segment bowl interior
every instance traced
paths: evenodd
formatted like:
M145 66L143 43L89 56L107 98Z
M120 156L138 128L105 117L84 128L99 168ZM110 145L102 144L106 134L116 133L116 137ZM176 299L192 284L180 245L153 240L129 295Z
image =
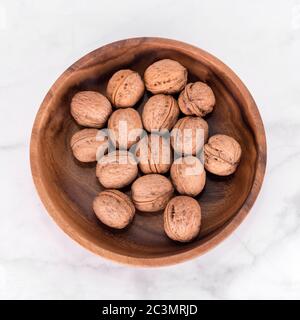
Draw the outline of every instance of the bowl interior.
M47 208L58 223L72 236L84 244L93 246L92 250L101 254L102 250L127 257L148 259L174 256L200 246L213 237L232 220L244 204L251 190L255 176L258 150L255 135L253 121L247 113L240 92L229 85L227 71L221 71L212 64L208 55L195 54L178 45L161 42L157 43L153 40L138 43L125 41L103 47L89 54L69 68L58 80L50 90L40 110L33 136L36 140L36 150L32 163L39 168L39 176L34 178L43 186L44 199L47 196ZM187 244L178 244L168 239L163 229L162 213L137 213L133 223L125 230L117 231L104 226L94 215L92 207L93 199L102 189L95 175L95 163L83 164L74 159L70 147L71 136L80 129L70 114L70 100L78 90L96 90L104 94L108 80L115 71L125 68L133 69L143 75L145 68L153 62L163 58L170 58L178 61L189 70L189 81L200 80L206 82L213 90L216 97L216 105L214 110L206 119L209 124L209 134L223 133L234 137L241 145L243 151L241 162L236 172L228 177L218 177L207 173L207 182L204 190L197 198L202 208L202 228L197 240ZM146 93L137 105L140 112L150 93ZM123 190L130 194L130 187Z

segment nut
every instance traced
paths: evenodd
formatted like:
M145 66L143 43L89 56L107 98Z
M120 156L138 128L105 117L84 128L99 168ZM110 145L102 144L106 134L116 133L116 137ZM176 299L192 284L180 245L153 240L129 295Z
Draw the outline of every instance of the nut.
M94 200L93 205L94 212L101 222L110 227L118 229L122 229L126 227L132 220L135 214L135 208L132 202L129 197L125 194L117 190L105 190L100 193Z
M74 134L71 139L70 144L74 155L76 159L82 162L94 162L106 152L108 148L108 139L106 135L102 131L95 129L82 129Z
M206 121L200 117L186 116L186 117L179 119L175 125L172 131L171 138L171 143L173 148L176 152L180 154L191 155L196 155L202 148L208 137L208 125Z
M169 59L164 59L156 62L149 66L146 70L144 74L145 85L147 89L154 94L163 93L168 94L172 94L181 91L187 83L187 72L186 68L176 61Z
M186 156L188 157L179 158L175 160L171 167L171 171L170 172L173 184L179 193L191 196L197 196L203 189L205 185L206 179L206 174L203 166L201 162L197 157L191 156Z
M102 128L107 121L109 116L112 112L112 107L108 99L104 96L98 92L90 91L82 91L75 94L71 102L71 113L74 118L78 124L87 127Z
M130 184L136 177L138 173L138 168L137 163L132 153L124 150L120 150L111 152L101 158L98 162L96 170L96 175L102 185L106 188L113 189L122 188Z
M176 241L183 242L188 242L192 240L199 234L201 223L201 208L198 202L194 199L190 197L186 196L177 196L172 199L167 205L164 211L164 227L165 231L169 238Z
M153 131L157 131L166 129L171 130L177 121L180 111L178 105L176 101L172 96L168 95L159 94L151 97L149 99L145 104L143 109L142 118L145 129L150 132Z
M166 173L170 168L172 161L172 154L170 146L170 140L160 135L152 134L147 136L146 136L138 143L137 148L136 154L139 159L139 166L142 172L146 174L153 173Z
M187 84L183 91L180 93L178 101L179 107L182 112L187 115L194 115L203 117L204 116L212 111L215 104L215 97L213 92L211 88L206 84L202 82L198 81L199 82L191 83Z
M139 114L135 109L131 108L127 108L125 109L119 109L113 112L108 122L109 135L110 139L114 145L118 148L123 149L129 149L132 145L138 141L142 132L142 127L143 129L141 118Z
M232 174L236 169L240 161L242 151L239 143L233 138L226 135L217 134L209 138L208 143L204 146L205 168L210 172L217 175L222 176L226 176Z
M174 189L170 181L164 176L157 174L150 174L139 177L133 184L131 188L132 194L132 199L135 206L138 210L145 212L155 212L164 209L173 194Z
M118 70L111 78L108 83L107 88L107 94L111 102L117 107L125 108L134 106L142 96L144 92L144 84L139 74L132 70L127 69L123 70Z

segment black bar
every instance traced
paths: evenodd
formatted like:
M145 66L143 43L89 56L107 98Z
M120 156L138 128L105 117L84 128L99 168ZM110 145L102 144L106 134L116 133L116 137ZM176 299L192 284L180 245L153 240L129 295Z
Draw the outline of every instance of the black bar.
M156 300L147 300L131 301L127 300L77 301L71 301L67 300L61 301L32 301L28 301L20 300L18 301L0 301L0 310L3 315L9 315L9 318L20 318L41 319L45 317L55 320L64 317L67 319L82 319L86 320L103 319L186 319L197 319L206 320L202 318L208 316L210 317L221 316L241 319L245 317L252 317L256 319L261 317L264 312L268 316L274 313L278 316L286 317L289 312L297 311L300 305L299 301L203 301L166 300L162 301Z

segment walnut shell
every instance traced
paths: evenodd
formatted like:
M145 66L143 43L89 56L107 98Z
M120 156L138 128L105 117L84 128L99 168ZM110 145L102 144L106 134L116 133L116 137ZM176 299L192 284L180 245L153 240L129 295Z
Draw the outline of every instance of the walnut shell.
M200 117L186 116L186 117L179 119L175 125L172 131L171 136L171 143L173 148L176 152L180 154L191 155L196 155L202 148L204 144L208 138L208 125L206 121Z
M163 210L172 196L174 191L173 187L170 181L164 176L157 174L150 174L139 177L133 184L131 188L132 194L132 199L135 206L138 210L145 212L155 212L161 210Z
M169 139L165 138L160 135L151 134L151 135L146 136L137 144L136 154L139 159L139 166L141 171L146 174L155 173L166 173L170 168L173 159Z
M127 69L123 70L118 70L111 78L108 83L107 88L107 94L111 102L117 107L123 108L130 107L134 106L139 100L142 96L144 92L144 84L139 74L132 70Z
M139 114L135 109L131 108L127 108L125 109L119 109L113 112L108 122L109 136L110 139L115 146L120 149L128 149L135 143L139 140L142 133L143 129L141 118Z
M167 205L164 211L164 227L165 231L169 238L176 241L183 242L188 242L194 239L199 233L201 225L201 208L198 202L194 199L190 197L186 196L177 196L172 199Z
M231 174L235 172L240 161L241 155L242 153L240 144L233 138L229 136L225 135L218 134L209 138L208 143L204 146L204 150L205 168L210 172L217 175L222 176L226 176Z
M95 161L104 154L105 154L108 148L108 138L102 131L95 129L82 129L74 134L71 139L70 144L74 155L76 159L82 162L93 162Z
M150 132L154 131L165 130L163 129L171 130L177 121L180 111L178 105L176 101L172 96L168 95L159 94L151 97L149 99L145 104L143 109L142 118L145 129Z
M179 158L172 163L170 174L171 174L172 181L175 187L179 193L191 196L197 196L203 189L205 185L206 179L206 173L203 166L201 162L197 157L191 156Z
M132 220L135 214L135 208L132 202L129 197L125 194L117 190L106 190L101 192L94 200L93 205L93 209L96 215L102 223L110 227L118 229L122 229L126 227Z
M132 153L124 150L117 150L109 153L101 158L98 162L96 169L96 175L101 183L105 188L114 189L122 188L130 184L136 177L138 173L138 168L137 163Z
M164 59L156 62L149 66L146 70L144 74L144 78L146 89L154 94L163 93L168 94L172 94L181 91L187 83L187 72L186 68L176 61L169 59Z
M182 112L187 115L194 115L203 117L204 116L212 111L215 104L215 97L213 92L211 88L206 84L202 82L198 81L199 82L191 83L187 84L184 89L180 94L178 100L179 107Z
M98 92L90 91L82 91L75 94L71 102L71 114L78 124L84 126L89 127L100 128L104 127L104 126L107 121L109 116L112 112L112 107L110 101L103 95Z

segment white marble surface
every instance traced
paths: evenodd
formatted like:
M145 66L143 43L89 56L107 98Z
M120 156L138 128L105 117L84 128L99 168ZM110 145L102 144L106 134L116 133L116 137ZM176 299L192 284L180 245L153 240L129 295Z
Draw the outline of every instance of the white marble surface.
M66 1L0 0L0 195L0 298L59 299L167 298L228 299L300 298L300 83L299 79L300 63L300 1L281 0L275 1L199 1L183 0L121 1ZM118 39L146 35L168 37L194 44L214 54L234 69L246 84L255 98L264 121L268 142L268 165L265 181L260 195L249 216L238 230L214 250L199 258L177 266L154 269L139 269L118 265L93 255L83 249L63 234L48 216L35 191L31 177L29 162L29 143L32 124L41 101L54 80L72 63L86 53L102 45Z

